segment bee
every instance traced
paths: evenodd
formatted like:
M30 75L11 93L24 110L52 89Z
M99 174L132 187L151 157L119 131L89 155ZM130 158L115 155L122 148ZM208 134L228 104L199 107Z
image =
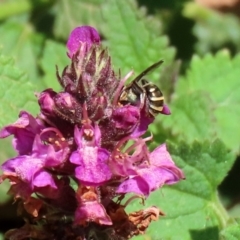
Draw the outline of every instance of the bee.
M123 88L119 98L119 102L124 105L129 104L136 106L140 106L140 110L141 109L145 106L147 111L152 117L156 117L158 113L160 113L163 109L164 102L164 98L162 93L158 87L154 84L142 78L147 74L159 67L163 62L164 61L160 60L149 67L140 74L129 84L124 87Z

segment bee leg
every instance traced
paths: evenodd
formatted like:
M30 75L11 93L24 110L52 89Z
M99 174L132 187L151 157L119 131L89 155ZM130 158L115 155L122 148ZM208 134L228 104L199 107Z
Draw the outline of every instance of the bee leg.
M145 104L146 98L146 94L144 91L141 95L140 93L140 109L144 109L143 108Z

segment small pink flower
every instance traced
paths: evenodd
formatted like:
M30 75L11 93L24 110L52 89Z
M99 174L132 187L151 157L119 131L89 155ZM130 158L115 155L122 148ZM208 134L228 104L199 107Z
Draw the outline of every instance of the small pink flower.
M101 134L97 124L94 128L90 125L86 124L87 125L83 125L80 132L76 126L74 134L76 142L79 148L71 154L70 158L70 162L77 165L75 171L75 175L78 180L83 184L89 186L98 186L102 184L110 179L112 175L111 171L108 165L108 160L110 155L108 151L100 147L100 142Z
M26 154L30 154L32 149L32 147L36 134L39 134L41 130L45 127L44 126L39 119L34 118L33 116L25 111L21 111L19 115L19 119L14 123L6 126L0 130L0 138L4 138L10 136L10 135L14 135L13 142L13 146L16 151L21 155Z
M165 144L158 146L153 152L149 153L147 148L144 143L140 141L139 143L135 144L135 150L132 155L128 156L124 152L123 154L121 162L118 160L119 156L113 166L114 169L122 169L120 172L122 176L126 175L127 179L121 183L117 189L116 193L134 193L143 195L148 196L151 192L156 190L166 184L170 185L175 183L180 180L185 178L183 173L174 163L171 157L166 148ZM132 151L134 148L129 147Z

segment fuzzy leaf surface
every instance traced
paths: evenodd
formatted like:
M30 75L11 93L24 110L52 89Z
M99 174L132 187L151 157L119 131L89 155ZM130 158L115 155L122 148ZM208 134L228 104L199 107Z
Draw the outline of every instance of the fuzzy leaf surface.
M7 124L17 121L18 115L21 110L25 110L29 111L33 115L37 113L39 108L37 104L37 100L34 94L34 90L32 85L29 81L27 75L14 66L14 62L12 58L6 57L0 54L0 79L1 83L0 92L1 105L0 112L0 128Z
M159 191L154 192L146 201L145 207L155 205L159 207L166 215L155 222L151 223L150 227L147 232L150 239L163 240L169 239L174 240L178 240L182 239L187 240L219 240L219 231L225 227L229 218L219 200L217 194L217 187L222 181L227 174L235 159L233 154L229 152L221 141L217 140L213 143L205 142L203 143L195 142L190 146L182 142L179 146L168 144L168 148L177 166L184 170L186 179L177 184L170 186L165 186ZM132 207L139 208L139 202ZM144 239L142 236L135 239Z
M137 8L136 1L129 1L107 0L103 6L102 10L104 19L103 33L107 40L107 43L109 47L114 65L116 70L121 69L122 76L124 75L133 69L136 76L142 72L148 67L154 63L162 59L164 60L163 65L152 74L151 80L159 81L161 69L168 66L173 60L175 53L175 49L169 46L168 38L161 33L161 29L160 21L150 17L146 16L146 10Z
M169 116L158 116L155 124L153 124L152 129L158 139L159 130L163 123L164 128L171 130L167 137L173 139L187 140L189 142L193 142L194 140L203 139L213 138L215 133L214 119L214 115L210 104L212 100L206 92L202 91L198 91L185 94L179 95L179 97L173 100L173 101L170 105L170 109L172 114Z
M37 113L38 109L37 100L34 94L34 90L25 73L16 68L13 59L2 55L0 55L0 97L1 101L0 114L0 129L5 125L11 124L17 120L19 112L22 110L26 110L33 114L33 115ZM16 156L12 149L11 144L10 138L5 139L0 139L0 164L1 164L11 157ZM0 204L8 200L10 196L6 194L9 188L9 184L7 180L0 185L0 195L1 197Z
M186 17L191 19L196 22L192 30L194 35L198 40L195 46L197 52L202 55L214 50L221 48L230 44L234 44L234 48L236 47L239 51L240 45L240 32L235 30L240 28L240 22L238 17L233 14L223 14L219 12L212 10L193 2L189 2L185 4L183 13Z
M44 37L39 33L34 32L33 28L29 23L13 21L8 21L3 24L1 24L0 29L0 45L2 49L2 53L9 56L13 56L16 62L16 66L26 72L29 76L29 80L33 82L36 85L35 90L38 90L42 83L39 80L38 59L40 55L42 48Z
M222 240L239 240L240 238L240 220L238 219L234 222L235 223L228 226L228 227L221 232Z
M85 25L90 25L96 28L100 31L100 23L102 22L102 18L101 13L99 10L100 4L104 1L102 0L91 0L87 1L71 0L67 1L63 0L60 0L56 2L56 17L54 29L54 33L58 38L67 39L70 33L75 27Z
M175 137L190 142L195 139L199 140L219 138L231 149L236 152L239 151L240 139L239 117L240 115L240 87L239 83L240 69L240 55L237 55L232 59L227 51L221 51L214 56L209 54L202 58L195 56L192 60L190 68L186 75L178 80L174 96L170 108L172 112L171 116L167 118L163 118L161 122L159 121L158 123L169 129Z
M66 65L70 64L70 60L67 56L66 51L66 47L62 44L58 43L54 41L48 40L45 45L43 56L40 62L40 65L45 75L44 74L43 80L46 86L47 87L52 88L55 90L60 90L60 85L57 80L56 73L56 66L58 66L60 77L63 69Z

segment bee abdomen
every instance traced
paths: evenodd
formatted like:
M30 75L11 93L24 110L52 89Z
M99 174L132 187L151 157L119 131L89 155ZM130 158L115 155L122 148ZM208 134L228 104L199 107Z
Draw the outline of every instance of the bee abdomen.
M154 117L163 110L164 101L164 97L162 93L158 87L156 85L145 80L142 80L143 86L144 90L145 88L147 98L149 103L149 113Z
M152 100L152 98L148 96L147 97L149 101L149 107L155 114L152 115L154 116L159 113L163 110L164 101L164 97L162 95L161 100Z

